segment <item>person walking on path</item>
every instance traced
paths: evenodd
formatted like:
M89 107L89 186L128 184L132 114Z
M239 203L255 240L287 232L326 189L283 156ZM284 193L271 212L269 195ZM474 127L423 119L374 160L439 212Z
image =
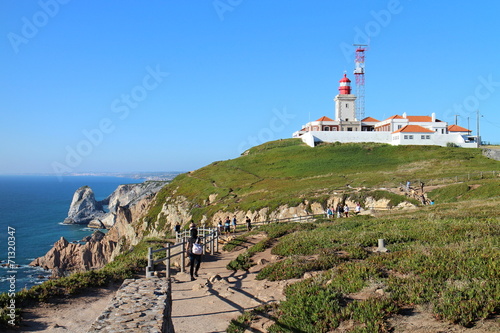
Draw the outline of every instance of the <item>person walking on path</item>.
M230 221L229 216L227 216L224 224L224 230L225 234L229 234L230 232Z
M341 203L340 202L337 206L336 210L337 214L337 218L341 218L344 212L344 211L343 207Z
M190 225L190 237L197 237L198 235L198 230L195 223L193 221Z
M349 205L348 207L347 202L344 207L344 213L346 218L350 217L349 216Z
M246 223L247 231L251 231L252 227L251 224L251 220L247 215L246 217Z
M198 272L201 264L203 251L203 246L200 238L197 234L197 230L195 228L196 232L196 236L192 236L188 239L186 251L189 256L190 260L190 273L191 281L194 281L198 276Z
M234 230L231 230L235 233L236 232L236 228L237 222L236 215L234 215L232 221L231 226L232 224L232 229Z
M329 206L327 209L327 218L329 219L333 219L333 211L331 207Z
M355 211L355 215L358 215L361 211L361 206L359 202L356 204Z
M219 217L217 228L218 226L218 230L219 234L222 234L224 230L223 229L222 221Z

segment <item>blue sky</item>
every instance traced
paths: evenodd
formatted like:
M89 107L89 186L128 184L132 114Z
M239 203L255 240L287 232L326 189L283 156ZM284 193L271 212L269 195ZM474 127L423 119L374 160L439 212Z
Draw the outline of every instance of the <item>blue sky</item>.
M434 111L439 119L471 128L476 133L477 108L481 113L480 133L485 141L500 143L500 69L498 62L500 43L500 3L492 1L470 2L415 0L292 1L236 0L184 1L163 0L139 1L112 1L46 0L32 1L4 0L0 3L0 72L0 173L108 172L193 170L217 160L235 158L248 147L271 140L289 137L310 119L334 115L334 99L344 70L354 82L354 43L369 43L366 59L366 115L382 120L396 114L429 115Z

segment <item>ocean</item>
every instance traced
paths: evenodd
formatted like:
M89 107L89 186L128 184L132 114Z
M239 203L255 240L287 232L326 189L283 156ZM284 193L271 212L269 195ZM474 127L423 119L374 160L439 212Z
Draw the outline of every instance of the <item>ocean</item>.
M78 241L95 231L83 225L62 225L63 221L67 216L74 192L80 187L86 185L90 186L94 192L97 200L102 200L108 196L121 184L139 183L144 180L119 177L89 176L66 176L59 179L54 176L0 176L0 293L10 291L12 281L14 282L16 291L42 283L52 273L43 269L27 266L36 257L43 256L61 236L70 241ZM14 269L6 266L9 261L15 264ZM13 276L13 279L6 279Z

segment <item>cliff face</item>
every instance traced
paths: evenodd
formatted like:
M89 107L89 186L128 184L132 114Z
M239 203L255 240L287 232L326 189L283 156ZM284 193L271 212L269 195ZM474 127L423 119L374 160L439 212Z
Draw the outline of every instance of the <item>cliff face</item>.
M150 181L138 184L133 184L119 185L118 187L104 202L108 204L109 212L100 219L102 226L109 229L114 226L117 221L118 212L120 207L126 207L135 210L135 206L143 200L154 196L165 184L166 182ZM90 227L99 227L99 223L94 222Z
M69 224L88 224L91 220L102 218L105 213L101 204L95 200L95 196L91 188L87 186L83 186L74 193L73 197L68 213L68 217L64 221L64 223Z

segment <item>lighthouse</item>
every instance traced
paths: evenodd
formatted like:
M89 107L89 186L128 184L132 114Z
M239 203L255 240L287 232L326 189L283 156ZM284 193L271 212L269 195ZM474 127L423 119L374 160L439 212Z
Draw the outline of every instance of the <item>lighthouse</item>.
M356 96L351 93L351 82L345 73L343 77L339 82L339 94L334 98L335 104L335 121L356 121L356 113L355 104Z
M339 94L351 94L351 86L350 88L351 81L347 77L345 73L344 76L339 82L340 83L339 90Z

